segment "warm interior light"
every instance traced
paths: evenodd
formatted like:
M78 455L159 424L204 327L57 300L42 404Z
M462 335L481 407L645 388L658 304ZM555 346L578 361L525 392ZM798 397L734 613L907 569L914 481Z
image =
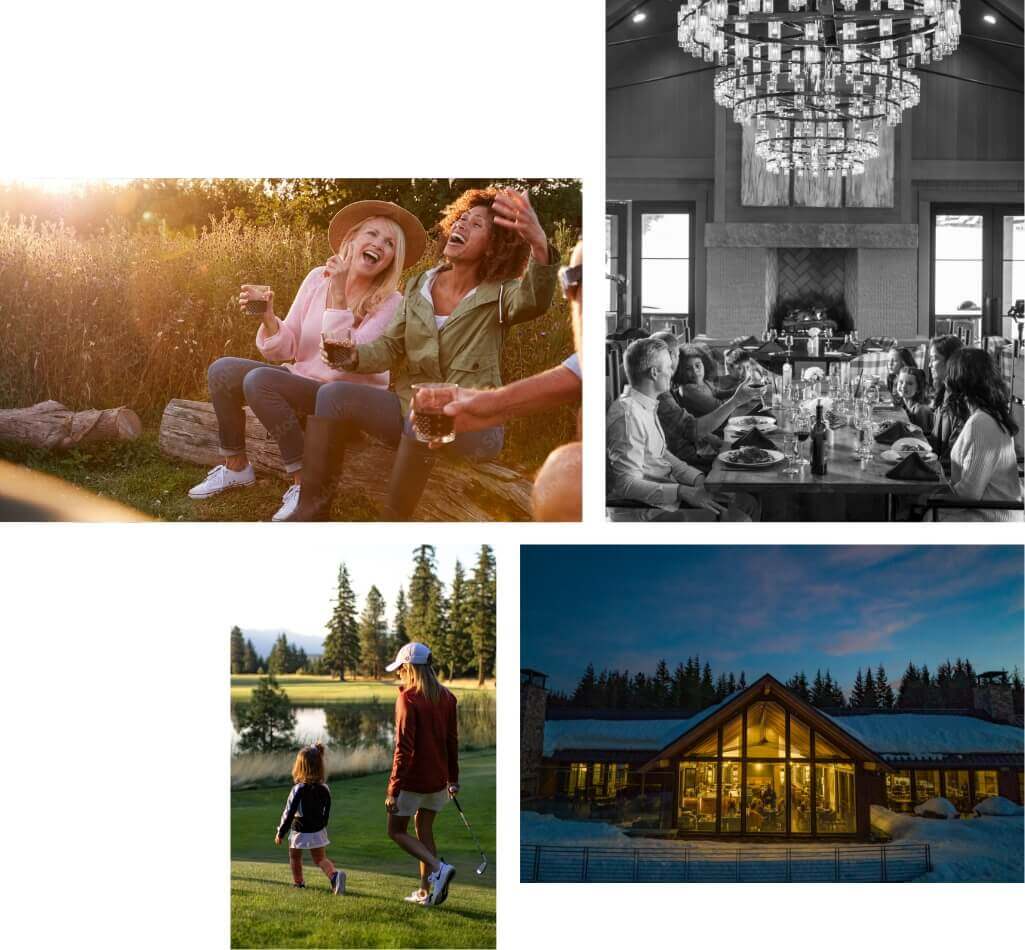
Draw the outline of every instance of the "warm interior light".
M989 14L985 14L983 18L985 22L991 25L995 25L997 21L995 16Z
M642 12L639 12L634 14L632 18L632 22L636 23L640 23L646 20L646 13Z

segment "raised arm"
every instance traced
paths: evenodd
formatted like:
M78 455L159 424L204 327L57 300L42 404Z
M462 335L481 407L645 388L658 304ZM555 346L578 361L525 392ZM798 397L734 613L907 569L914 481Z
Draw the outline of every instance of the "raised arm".
M548 240L526 193L506 188L495 196L492 208L495 226L516 232L532 248L525 277L504 285L503 296L503 311L505 322L510 325L531 320L545 313L552 303L558 274L559 256L553 245Z
M299 342L301 338L303 322L308 312L310 300L322 276L323 268L319 267L311 271L302 282L284 321L272 313L267 314L257 333L256 344L262 355L269 360L283 362L294 359L298 351ZM268 325L275 328L272 333Z

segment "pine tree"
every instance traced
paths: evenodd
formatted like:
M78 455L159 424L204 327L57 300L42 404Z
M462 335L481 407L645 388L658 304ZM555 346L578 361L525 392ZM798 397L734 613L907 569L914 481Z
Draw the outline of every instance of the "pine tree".
M446 660L446 673L449 678L468 675L473 668L474 658L474 650L471 629L471 590L461 563L457 559L448 601L445 656Z
M859 709L864 707L865 693L863 680L861 671L859 666L850 695L850 707Z
M726 676L724 673L720 673L716 680L715 689L715 700L717 703L722 701L728 694L728 688Z
M731 695L733 693L737 691L737 684L734 675L731 671L728 675L727 684L728 690L727 695Z
M267 658L267 664L268 672L273 676L275 676L287 673L288 659L288 644L286 636L283 632L276 640Z
M406 624L408 637L411 641L422 642L429 645L434 640L437 609L437 598L441 584L436 574L435 561L435 548L430 545L420 545L414 551L414 569L410 581L406 598L408 606ZM434 615L430 617L432 593L435 597Z
M880 708L887 710L891 710L895 708L896 701L893 690L888 681L886 673L882 663L877 668L875 681L876 691L878 695Z
M473 643L478 676L478 685L482 686L487 676L494 675L494 666L496 642L496 620L495 616L496 590L495 560L491 547L482 544L471 582L470 630Z
M587 708L594 706L596 684L594 666L589 663L574 692L571 700L572 704Z
M715 700L715 686L712 678L712 674L710 664L706 661L702 671L700 687L701 707L703 709L714 704Z
M810 693L809 686L806 675L802 671L793 676L785 685L785 686L806 702L810 702Z
M842 689L837 682L832 679L830 671L827 668L825 681L826 703L825 708L841 708L845 706L846 702Z
M738 682L738 688L741 690L746 689L747 684L744 671L742 669Z
M669 705L671 697L671 680L667 664L664 659L660 659L656 666L653 684L653 704L660 708L664 708Z
M270 752L289 748L294 744L294 716L288 694L277 685L276 679L272 675L255 686L249 702L236 704L233 708L236 727L240 735L239 746L240 751Z
M681 708L685 705L686 683L686 672L683 663L678 663L672 675L671 688L671 705L675 708Z
M386 607L384 599L375 585L368 592L358 626L361 662L361 672L376 679L381 677L385 664L385 651L387 647L387 624L385 616Z
M919 708L923 706L921 693L919 672L915 665L909 661L908 666L903 675L898 689L897 708Z
M250 674L258 673L262 664L262 660L257 653L251 640L247 639L245 643L244 652L244 667L243 672Z
M818 708L822 708L827 705L827 698L825 688L825 684L821 674L821 670L817 668L815 677L813 682L810 699L812 705Z
M863 707L871 709L878 709L880 705L879 697L876 683L872 673L871 668L867 668L865 676L864 684Z
M233 626L230 635L230 672L233 674L240 674L245 672L245 643L239 626Z
M347 673L354 674L360 661L360 647L357 622L356 595L352 588L346 566L343 562L339 568L336 595L331 618L327 624L328 634L323 643L323 662L332 675L337 675L343 682Z
M403 645L409 641L407 629L407 606L403 588L400 586L396 599L394 620L393 625L393 645L396 651Z

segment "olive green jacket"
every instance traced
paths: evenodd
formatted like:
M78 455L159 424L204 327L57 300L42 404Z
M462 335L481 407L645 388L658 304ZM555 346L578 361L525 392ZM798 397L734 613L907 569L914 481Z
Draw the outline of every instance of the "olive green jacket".
M401 401L403 415L408 413L413 383L444 381L475 389L493 388L501 385L500 362L505 333L512 325L534 319L546 312L553 299L559 265L558 252L549 244L549 265L540 265L531 257L524 277L499 284L487 282L479 284L474 293L460 301L439 331L431 303L420 292L428 271L408 281L397 314L379 339L356 347L356 372L369 374L391 370L395 391ZM499 296L501 292L501 323L499 317Z

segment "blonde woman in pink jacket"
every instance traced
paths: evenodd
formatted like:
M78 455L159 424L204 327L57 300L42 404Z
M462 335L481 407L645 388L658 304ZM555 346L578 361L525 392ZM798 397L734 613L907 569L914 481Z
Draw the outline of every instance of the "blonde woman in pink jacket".
M285 520L297 507L301 482L304 438L300 417L314 414L317 394L322 385L343 380L388 389L389 372L366 375L334 369L323 360L320 350L324 324L330 325L332 339L350 334L354 343L369 343L380 337L393 318L403 297L396 291L402 271L419 261L426 245L426 232L417 217L389 201L357 201L339 210L329 225L329 242L334 254L325 265L314 268L303 281L284 321L273 312L273 292L267 293L267 304L256 339L257 348L270 363L232 357L220 357L208 369L209 392L218 419L220 446L225 460L188 493L194 499L207 499L230 488L251 486L256 479L246 454L244 404L248 404L278 443L285 469L293 478L273 521ZM239 307L245 314L248 302L259 297L247 284L239 295Z

